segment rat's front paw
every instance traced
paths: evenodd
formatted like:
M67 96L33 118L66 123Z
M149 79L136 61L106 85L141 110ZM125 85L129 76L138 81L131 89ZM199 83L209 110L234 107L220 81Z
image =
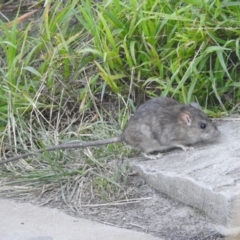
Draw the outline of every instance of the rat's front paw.
M148 159L153 160L155 160L160 158L164 155L160 153L156 154L144 153L141 154Z
M194 149L194 147L190 147L182 145L174 145L177 147L182 148L182 150L186 152L187 151L195 150Z
M182 146L182 148L185 152L188 151L194 150L194 147Z

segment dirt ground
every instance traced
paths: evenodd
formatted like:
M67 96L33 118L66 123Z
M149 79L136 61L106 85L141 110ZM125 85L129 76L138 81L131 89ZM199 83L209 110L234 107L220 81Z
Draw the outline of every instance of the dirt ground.
M160 193L148 186L140 176L136 175L131 175L128 177L127 190L135 192L129 196L132 198L128 201L124 199L113 203L99 204L97 200L95 205L85 206L80 207L73 204L68 205L64 203L59 193L57 195L48 190L46 194L35 194L25 198L19 194L18 196L12 197L19 201L32 203L36 205L46 206L59 209L70 215L90 219L95 221L113 226L139 231L150 234L164 240L221 240L225 238L218 233L217 233L214 227L212 220L202 212L198 210L185 205L184 204L173 199L164 194ZM7 196L1 194L2 197L6 198Z
M132 176L130 180L138 188L138 197L139 197L135 203L129 203L112 206L107 205L107 206L84 208L76 214L80 217L86 218L110 225L144 232L160 238L166 240L219 240L225 238L215 231L213 225L212 220L204 214L204 213L192 208L172 199L165 195L157 192L149 187L139 176ZM73 216L73 213L65 208L66 211Z
M36 196L30 199L24 199L20 196L15 198L23 202L30 202L34 204L56 208L61 210L70 215L93 220L102 223L122 228L130 229L147 233L165 240L221 240L225 238L214 230L214 226L211 219L204 214L204 213L185 205L184 204L172 199L164 194L162 194L149 187L139 176L129 176L129 185L134 186L135 194L135 202L132 198L129 202L125 200L112 204L100 204L92 205L89 207L74 208L73 206L68 206L58 199L49 201L49 198L47 198Z

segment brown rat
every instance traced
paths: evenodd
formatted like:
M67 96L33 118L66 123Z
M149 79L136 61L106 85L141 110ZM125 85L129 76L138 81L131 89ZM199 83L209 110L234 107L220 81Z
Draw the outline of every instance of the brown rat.
M124 131L121 136L122 140L128 144L142 151L143 155L152 159L157 158L162 155L151 155L152 152L165 150L176 147L179 147L186 151L193 148L187 146L198 142L213 141L220 136L220 133L216 126L201 110L197 103L192 103L189 105L179 104L176 100L169 98L155 98L149 100L139 107L138 109L129 121Z
M180 147L185 151L192 149L186 145L194 144L198 142L208 141L212 141L220 136L220 132L215 125L201 110L197 103L193 103L189 105L180 104L176 100L169 98L155 98L147 101L136 110L135 114L130 119L123 133L114 138L100 140L88 142L79 142L71 144L64 144L50 147L10 158L0 161L1 164L29 157L30 156L48 151L52 151L60 149L83 148L93 146L97 146L119 142L124 142L137 149L141 150L144 156L152 159L159 158L161 154L155 156L150 153L161 151L176 147Z

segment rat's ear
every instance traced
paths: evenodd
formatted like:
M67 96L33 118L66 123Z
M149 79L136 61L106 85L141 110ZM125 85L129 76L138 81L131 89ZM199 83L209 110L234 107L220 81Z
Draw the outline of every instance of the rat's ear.
M194 102L191 102L190 105L191 106L197 109L201 110L201 108L198 103Z
M192 116L189 114L191 113L185 112L180 112L178 116L179 119L181 123L186 124L189 126L191 125L193 117L192 119Z

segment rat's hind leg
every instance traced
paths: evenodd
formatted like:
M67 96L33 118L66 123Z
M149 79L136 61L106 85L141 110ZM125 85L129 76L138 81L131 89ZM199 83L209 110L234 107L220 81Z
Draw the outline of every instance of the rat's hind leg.
M143 156L147 158L148 159L152 159L152 160L161 158L162 156L162 154L158 152L161 151L161 147L159 143L156 139L152 139L148 138L147 140L146 137L143 141L143 138L139 143L139 148L141 151ZM157 154L153 154L156 153L157 151Z

